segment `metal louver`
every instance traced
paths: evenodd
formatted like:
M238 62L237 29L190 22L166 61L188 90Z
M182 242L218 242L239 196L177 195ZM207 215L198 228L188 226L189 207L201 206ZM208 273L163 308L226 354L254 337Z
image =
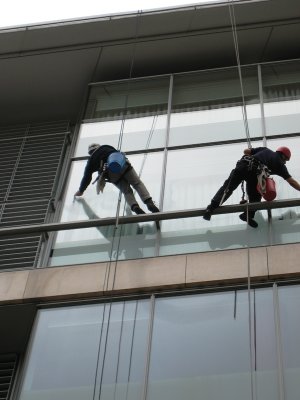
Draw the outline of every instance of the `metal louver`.
M8 400L13 386L13 383L16 371L17 361L17 357L14 353L10 355L0 355L0 400Z
M30 224L40 224L45 222L54 193L56 181L60 169L65 148L68 126L66 122L38 124L7 129L0 129L0 228ZM42 241L42 234L35 235L25 235L0 239L0 269L22 268L35 266Z

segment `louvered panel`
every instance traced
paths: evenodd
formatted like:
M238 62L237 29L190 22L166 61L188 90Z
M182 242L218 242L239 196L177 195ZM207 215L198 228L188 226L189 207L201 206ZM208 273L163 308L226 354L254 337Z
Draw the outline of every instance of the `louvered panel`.
M49 199L52 193L53 185L61 155L61 151L65 138L65 133L60 134L42 135L27 138L22 153L9 195L8 202L15 201L25 201L31 199L38 199L47 198Z
M0 224L0 228L11 226L31 224L39 224L45 222L45 217L47 213L49 201L47 199L42 201L34 201L18 203L7 203L4 208Z
M18 125L16 126L4 127L0 127L0 140L4 138L4 139L9 138L14 138L14 139L23 137L25 136L28 129L28 125Z
M4 201L6 197L9 187L11 180L12 175L16 165L16 161L18 157L22 143L22 138L18 139L9 139L11 140L6 139L0 140L0 201ZM1 135L4 137L4 134Z
M0 129L0 202L4 203L0 208L0 228L44 223L48 213L49 203L53 195L53 189L61 162L62 152L68 130L68 122L43 123L6 129ZM8 237L0 240L0 269L6 269L23 268L35 266L42 242L42 234L22 235L16 237ZM2 141L5 146L1 146Z
M38 133L42 134L57 133L65 132L67 131L69 126L68 121L55 121L57 122L40 123L31 125L29 131L28 135L37 135Z
M0 399L3 400L8 400L11 393L12 388L14 379L16 373L17 361L17 356L14 354L10 355L0 355Z
M41 243L41 235L36 235L28 236L24 236L12 237L14 238L0 240L0 263L1 269L24 268L33 266L35 262Z

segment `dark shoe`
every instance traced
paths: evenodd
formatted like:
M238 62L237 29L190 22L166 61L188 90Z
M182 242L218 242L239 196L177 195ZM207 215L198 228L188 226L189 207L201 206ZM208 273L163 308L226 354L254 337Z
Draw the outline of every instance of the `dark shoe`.
M149 211L151 211L153 213L159 212L159 211L158 207L154 204L153 200L151 198L147 200L146 199L145 203Z
M131 209L134 213L139 215L140 214L145 214L145 212L140 208L138 204L133 204L135 205L132 205Z
M205 211L203 215L203 219L209 221L210 221L212 213L212 209L208 207Z
M248 218L248 222L247 219L247 214L245 213L243 213L239 215L239 218L243 221L248 223L248 225L254 228L257 228L258 226L257 222L253 219L252 218Z

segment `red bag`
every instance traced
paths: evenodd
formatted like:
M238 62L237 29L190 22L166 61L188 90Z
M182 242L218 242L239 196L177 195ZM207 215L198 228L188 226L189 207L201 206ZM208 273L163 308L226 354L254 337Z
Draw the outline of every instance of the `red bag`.
M274 178L266 177L265 180L265 186L264 191L262 188L260 184L258 182L257 186L257 190L262 196L266 201L271 201L275 199L277 194L276 191L276 185L274 180L272 179Z

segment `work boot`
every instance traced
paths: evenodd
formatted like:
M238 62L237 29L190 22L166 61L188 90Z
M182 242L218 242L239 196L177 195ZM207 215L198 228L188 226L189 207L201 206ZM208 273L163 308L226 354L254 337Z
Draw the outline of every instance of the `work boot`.
M159 212L159 209L158 208L153 201L152 198L150 198L146 200L145 203L149 211L151 211L153 213Z
M203 219L209 221L210 221L213 210L209 207L208 206L203 215Z
M243 212L245 213L240 214L239 217L242 221L247 222L249 226L254 227L252 228L257 228L258 226L257 222L253 219L249 217L248 216L248 221L247 218L247 213Z
M140 214L145 214L145 212L140 208L138 204L133 204L131 207L131 209L134 213L139 215Z

